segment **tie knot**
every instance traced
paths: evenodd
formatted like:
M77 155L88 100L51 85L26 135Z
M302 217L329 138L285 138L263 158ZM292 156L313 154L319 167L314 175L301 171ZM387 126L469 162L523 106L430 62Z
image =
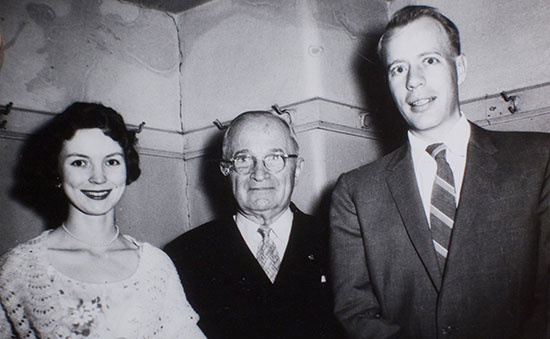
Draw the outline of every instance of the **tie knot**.
M441 143L436 143L430 145L426 147L426 152L427 152L435 159L441 158L445 159L445 152L447 148L445 144Z
M267 236L268 238L269 236L269 232L270 234L271 228L268 226L260 226L257 231L259 232L263 239Z

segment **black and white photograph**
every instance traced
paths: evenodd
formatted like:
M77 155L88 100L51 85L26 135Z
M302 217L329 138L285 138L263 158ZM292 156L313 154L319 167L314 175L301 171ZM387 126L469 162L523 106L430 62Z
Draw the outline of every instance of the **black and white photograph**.
M546 0L515 1L411 0L0 0L0 338L200 339L436 339L550 339L550 3Z

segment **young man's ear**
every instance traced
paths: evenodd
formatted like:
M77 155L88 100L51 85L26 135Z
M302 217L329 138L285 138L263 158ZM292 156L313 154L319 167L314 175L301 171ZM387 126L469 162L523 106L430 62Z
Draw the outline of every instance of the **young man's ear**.
M457 74L457 83L460 85L464 81L466 77L467 65L467 59L465 55L463 54L459 54L455 59L455 63Z

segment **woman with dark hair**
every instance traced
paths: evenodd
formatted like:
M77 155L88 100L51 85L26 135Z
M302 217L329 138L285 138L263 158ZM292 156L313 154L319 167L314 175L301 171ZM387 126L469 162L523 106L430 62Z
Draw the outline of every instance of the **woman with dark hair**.
M29 187L34 187L34 194L46 194L53 186L53 194L42 198L51 199L64 208L57 216L61 223L57 228L46 231L37 237L14 248L0 259L0 338L204 338L197 325L198 317L187 301L175 269L169 258L160 250L147 243L139 242L129 236L121 234L115 218L115 208L127 186L140 176L138 153L135 148L135 133L127 130L122 117L112 109L99 104L75 103L54 118L40 133L32 162L27 161L23 174Z

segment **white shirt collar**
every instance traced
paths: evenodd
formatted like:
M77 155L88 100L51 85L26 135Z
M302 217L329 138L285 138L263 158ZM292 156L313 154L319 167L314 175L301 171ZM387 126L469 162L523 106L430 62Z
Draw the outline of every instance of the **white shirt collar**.
M268 226L273 230L270 235L275 244L280 255L282 257L286 249L290 235L294 215L289 206L274 223ZM241 234L251 251L255 255L262 240L261 236L258 231L260 225L247 218L240 212L233 217Z
M442 140L430 140L422 138L408 131L408 138L413 156L416 159L423 159L426 155L430 156L426 151L427 146L434 143L444 143L447 147L448 151L456 156L465 157L467 152L467 148L471 132L470 126L465 116L461 113L460 118L445 136Z

